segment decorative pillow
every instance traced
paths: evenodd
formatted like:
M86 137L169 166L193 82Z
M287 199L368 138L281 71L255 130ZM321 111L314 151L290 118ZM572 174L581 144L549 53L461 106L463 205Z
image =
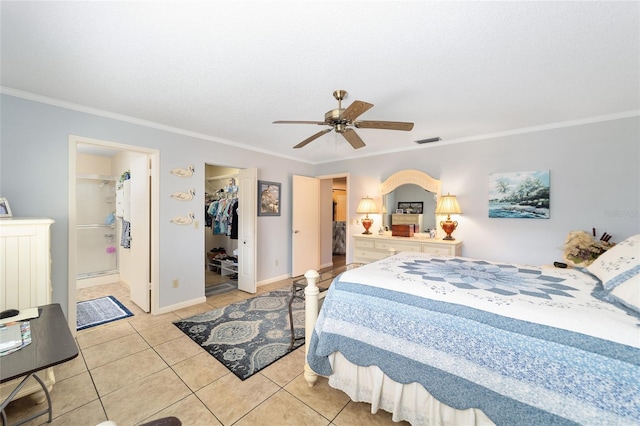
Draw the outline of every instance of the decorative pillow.
M605 290L610 290L632 278L640 274L640 234L631 237L617 244L602 254L591 264L586 269L600 279Z
M636 276L615 287L605 298L612 301L616 301L637 312L640 313L640 275L636 275Z

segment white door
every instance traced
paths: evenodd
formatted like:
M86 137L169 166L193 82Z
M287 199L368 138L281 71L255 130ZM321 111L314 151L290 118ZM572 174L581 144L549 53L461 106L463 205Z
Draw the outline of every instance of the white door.
M146 155L143 155L131 162L131 191L130 195L131 203L130 212L131 234L131 244L130 253L131 265L136 265L130 269L129 283L131 300L145 312L150 312L150 291L151 287L150 276L150 173L149 165L150 161Z
M294 175L292 189L292 227L292 277L303 275L309 269L319 270L320 264L320 180L316 178Z
M238 289L250 293L256 293L256 248L257 192L257 169L253 168L251 169L242 169L239 173L239 194L238 217L239 222L238 235Z

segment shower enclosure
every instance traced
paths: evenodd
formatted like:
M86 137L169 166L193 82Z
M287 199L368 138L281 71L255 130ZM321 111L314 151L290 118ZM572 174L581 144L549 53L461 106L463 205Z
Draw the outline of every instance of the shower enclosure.
M118 256L115 214L116 202L115 198L116 188L116 180L113 176L90 175L78 175L76 180L77 194L77 280L83 280L110 275L118 273Z

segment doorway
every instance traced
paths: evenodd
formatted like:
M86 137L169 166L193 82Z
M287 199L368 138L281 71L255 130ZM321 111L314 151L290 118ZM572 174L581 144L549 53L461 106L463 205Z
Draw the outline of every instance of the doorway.
M237 207L238 187L237 182L239 169L235 168L205 164L205 209L206 213L204 246L205 258L205 296L215 295L223 289L237 288L237 271L232 270L233 263L237 264L238 246L237 231L231 228L238 224L228 220L233 218L233 212Z
M85 294L92 286L120 282L128 291L125 297L129 298L140 312L156 312L159 306L158 283L158 249L151 242L158 239L159 183L158 169L159 151L133 146L75 136L69 136L69 219L68 286L68 320L70 328L76 333L76 304L78 295L80 263L84 261L79 252L84 249L78 244L86 244L81 234L87 225L80 222L87 207L79 197L77 177L104 177L105 187L113 180L121 189L125 172L138 177L130 180L128 213L131 224L136 223L135 229L131 226L131 236L135 235L136 244L132 244L125 253L121 245L123 234L122 230L123 224L117 214L118 207L112 208L117 192L102 201L109 201L108 212L102 212L103 218L94 219L90 227L103 231L104 241L98 238L91 242L104 252L106 256L114 256L117 260L116 266L103 273L91 274L91 280L85 280L80 287Z
M336 177L331 179L332 201L332 228L331 232L332 242L332 267L334 268L346 265L347 223L348 225L347 206L347 179L345 175L341 177Z
M250 293L256 293L256 215L257 169L243 169L218 165L205 164L205 192L204 196L205 208L204 244L205 296L214 295L225 288L229 290L237 289Z
M310 269L324 269L338 266L348 263L349 235L349 223L348 219L349 203L349 173L323 176L313 178L293 175L292 206L292 253L291 257L292 269L292 276L298 276ZM305 251L314 252L313 256L318 261L308 262L309 254L305 252L305 256L296 256L296 254ZM303 183L309 181L309 186L305 186L302 191L298 191L296 183ZM314 192L309 188L314 180L317 188ZM303 247L303 243L312 241L312 247ZM318 238L314 240L312 234L317 234ZM334 229L337 235L334 239ZM308 212L314 212L313 216ZM305 232L310 236L305 236Z

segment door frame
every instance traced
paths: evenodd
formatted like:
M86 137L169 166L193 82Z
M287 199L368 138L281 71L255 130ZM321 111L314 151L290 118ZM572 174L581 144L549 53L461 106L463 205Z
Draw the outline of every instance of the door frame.
M69 135L69 160L68 231L68 299L67 318L70 330L75 337L76 333L76 290L77 250L77 219L76 215L77 203L76 179L77 171L77 144L95 145L98 149L128 151L147 155L151 163L150 212L150 241L146 242L150 249L150 268L151 314L159 312L159 245L151 243L159 241L159 190L160 174L159 150L73 135Z
M208 177L207 166L218 167L224 169L236 170L230 173L238 180L239 196L238 221L240 225L237 248L239 253L238 258L238 289L254 295L257 291L257 246L258 242L257 229L257 210L256 206L257 198L257 168L248 167L228 166L204 161L202 169L205 170L204 191L206 193ZM203 225L202 229L203 237L203 248L206 253L206 232L212 232ZM203 256L203 270L207 269L207 259ZM247 261L247 253L251 259Z
M238 220L239 224L238 259L238 289L254 295L257 291L257 205L257 168L245 168L239 170L239 200L240 204L238 210L239 215Z
M320 198L320 178L293 174L292 179L292 188L291 192L292 204L291 239L291 277L300 276L310 269L319 271L321 264L321 244L320 233L321 229Z
M351 228L350 207L351 181L350 177L350 173L346 172L344 173L340 173L325 175L315 176L320 180L332 180L335 178L346 178L346 216L345 243L345 263L347 264L352 263L352 259L353 257L350 251L350 246L351 236L350 232Z

